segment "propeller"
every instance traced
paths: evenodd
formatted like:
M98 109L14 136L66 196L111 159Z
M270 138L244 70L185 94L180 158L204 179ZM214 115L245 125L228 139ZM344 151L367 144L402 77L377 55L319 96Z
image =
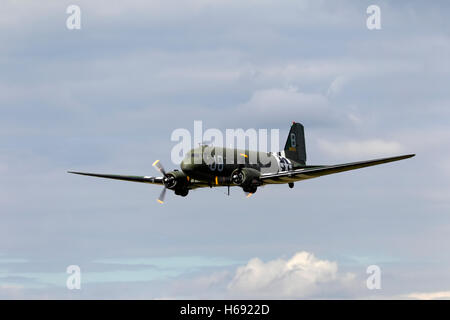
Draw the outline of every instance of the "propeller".
M165 187L164 187L157 200L157 202L160 202L158 203L163 204L164 202L164 200L167 188Z
M153 164L153 165L156 169L157 170L165 177L167 176L163 166L160 162L160 160L156 160Z
M163 204L167 188L166 185L166 179L168 179L168 177L163 166L160 162L160 160L156 160L153 164L152 166L162 174L163 176L164 187L159 196L157 200L158 203Z
M164 200L167 188L169 188L169 189L174 187L176 183L176 179L173 175L169 174L167 174L163 166L158 159L151 165L163 175L163 180L164 188L161 193L158 199L157 198L157 202L162 203L160 204L164 203Z

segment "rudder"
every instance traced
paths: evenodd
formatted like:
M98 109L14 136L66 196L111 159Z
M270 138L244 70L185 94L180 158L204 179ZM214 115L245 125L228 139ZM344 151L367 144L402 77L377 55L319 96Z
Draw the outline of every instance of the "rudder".
M299 163L302 165L306 165L306 150L305 143L304 128L302 124L294 122L291 127L286 143L284 150L285 156L289 159Z

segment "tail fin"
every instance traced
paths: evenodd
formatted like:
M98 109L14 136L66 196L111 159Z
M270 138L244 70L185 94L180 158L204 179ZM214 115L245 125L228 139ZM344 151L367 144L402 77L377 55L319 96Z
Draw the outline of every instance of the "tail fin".
M289 159L304 165L306 164L306 152L304 132L304 128L302 124L294 122L291 127L286 143L284 150L285 156Z

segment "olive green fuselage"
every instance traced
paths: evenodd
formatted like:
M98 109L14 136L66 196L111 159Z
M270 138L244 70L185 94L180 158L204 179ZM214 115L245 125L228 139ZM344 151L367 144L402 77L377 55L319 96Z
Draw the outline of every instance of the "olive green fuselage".
M230 185L232 173L237 169L248 168L258 171L260 174L269 173L275 173L294 169L300 167L299 164L282 156L281 153L260 152L254 151L218 147L202 146L189 151L186 155L181 164L181 169L190 179L194 179L214 185Z

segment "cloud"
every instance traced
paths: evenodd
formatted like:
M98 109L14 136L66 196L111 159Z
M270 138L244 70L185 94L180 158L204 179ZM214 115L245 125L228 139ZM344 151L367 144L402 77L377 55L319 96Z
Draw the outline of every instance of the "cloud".
M321 151L333 157L361 157L387 155L393 155L404 152L401 144L397 142L378 139L360 140L362 141L353 140L338 142L333 142L322 139L318 139L318 146Z
M326 107L327 103L326 99L322 95L316 94L310 94L299 92L297 88L292 87L283 89L276 88L261 90L254 92L249 102L248 102L242 106L256 112L266 113L275 110L280 113L297 109L302 109L302 111L314 110Z
M325 293L338 288L343 291L354 283L355 276L349 273L345 274L338 273L338 263L325 260L321 260L317 258L311 253L304 251L296 253L292 258L287 260L279 259L264 262L258 258L251 259L245 266L242 266L237 269L233 278L228 287L229 292L234 296L245 296L271 298L290 298L309 297Z
M327 95L330 96L336 95L340 93L344 87L348 82L349 81L346 77L342 76L335 77L337 78L333 80L327 92Z
M260 123L269 122L273 124L286 124L287 118L291 121L299 121L311 123L330 123L338 117L333 111L324 95L316 93L309 93L301 92L296 88L291 86L286 88L268 88L254 91L248 101L238 106L235 112L240 114L242 119L242 123L247 122L246 126L248 126L248 119L256 119L255 123ZM235 115L232 116L235 120Z
M437 292L427 292L417 293L413 293L406 295L407 298L423 300L437 300L442 299L449 300L450 298L450 291L441 291Z

